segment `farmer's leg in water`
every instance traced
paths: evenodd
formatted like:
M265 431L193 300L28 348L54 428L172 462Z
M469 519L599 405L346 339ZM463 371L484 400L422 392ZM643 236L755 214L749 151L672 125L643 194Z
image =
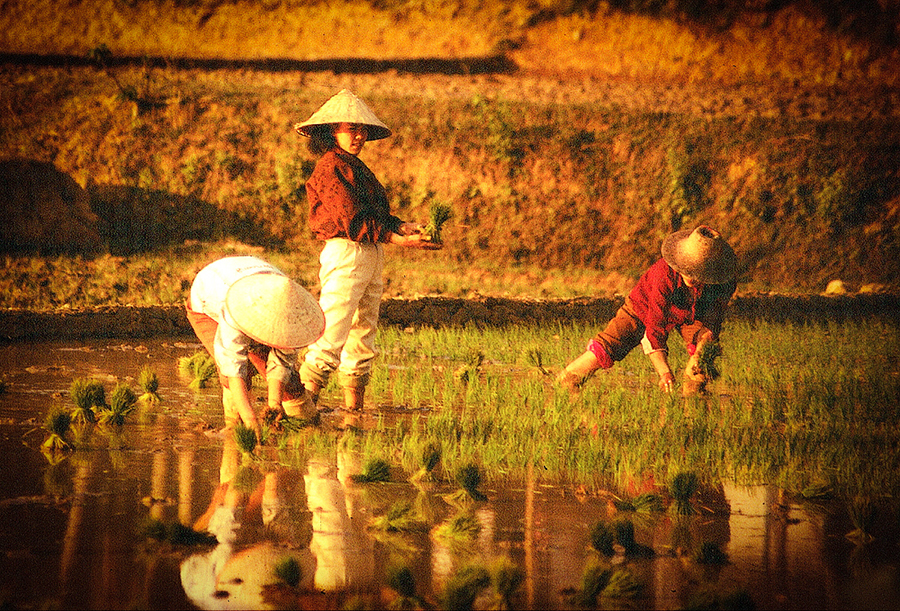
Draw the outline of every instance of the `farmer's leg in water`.
M584 353L566 366L557 379L560 384L571 390L578 390L595 371L612 367L613 363L621 360L639 343L644 333L644 327L626 305L618 310L614 318L607 324L606 328L590 340Z

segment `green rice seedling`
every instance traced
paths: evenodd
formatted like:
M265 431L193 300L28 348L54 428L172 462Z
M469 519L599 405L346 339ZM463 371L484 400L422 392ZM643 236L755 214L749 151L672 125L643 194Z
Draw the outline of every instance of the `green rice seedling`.
M581 607L596 608L598 598L606 587L612 574L612 570L609 564L598 562L594 559L590 559L586 564L582 572L581 579L581 586L571 597L571 603L576 606Z
M277 578L292 588L296 588L299 584L302 578L302 570L297 560L292 556L286 556L277 561L274 568L274 573Z
M101 382L95 379L85 378L77 378L71 382L69 391L71 399L75 406L72 412L72 416L73 422L80 423L91 423L96 421L95 407L103 409L106 405L106 400L105 389Z
M475 515L470 511L461 511L434 529L434 536L440 539L449 540L462 540L469 541L475 539L481 531L482 526Z
M45 421L44 428L50 433L47 439L42 443L42 449L52 453L68 450L72 448L71 444L65 439L70 429L72 419L71 415L59 407L55 407L50 410Z
M456 480L463 490L475 501L484 501L488 498L479 490L482 480L482 474L481 470L477 465L470 463L461 467L457 473Z
M709 541L704 541L693 556L694 561L699 564L710 565L724 565L729 563L728 556L717 543Z
M364 463L362 473L351 475L351 479L355 482L359 483L390 482L390 472L391 468L390 463L381 458L370 458Z
M409 532L426 530L427 526L419 517L416 513L413 505L410 501L401 499L393 503L385 515L374 519L371 524L372 528L389 532Z
M549 375L549 372L546 368L544 362L544 355L542 349L536 346L528 346L522 350L521 360L526 364L537 369L541 374L545 376Z
M490 564L488 568L491 576L491 581L498 596L500 602L495 607L502 610L513 609L513 597L524 581L525 575L521 568L507 556L501 556Z
M106 409L102 410L99 415L99 421L104 424L123 425L127 416L135 409L137 402L137 396L128 384L122 383L118 383L110 395L109 404Z
M633 522L626 520L620 520L615 523L613 528L617 543L623 547L626 556L635 557L646 558L654 556L655 552L652 547L646 546L637 542L635 538L635 530Z
M247 426L242 422L238 421L234 427L234 438L237 446L244 456L252 456L259 442L257 435L255 430Z
M675 512L679 515L690 515L696 512L691 502L692 497L698 491L698 479L696 474L692 472L680 472L674 477L670 486L670 492L675 502L674 506Z
M613 532L605 522L597 520L591 528L590 537L592 548L605 556L610 557L615 554L614 546L615 536Z
M146 364L140 371L137 382L139 387L143 391L138 400L142 403L149 404L157 404L161 400L158 393L159 385L158 375Z
M643 589L643 585L633 571L627 567L622 567L614 570L611 574L608 582L602 592L602 598L623 599L633 599L639 597Z
M397 597L387 605L387 609L392 610L407 610L420 609L424 608L423 601L416 595L416 585L414 575L407 564L399 564L393 563L386 569L386 582L388 586L397 593Z
M144 538L155 540L181 546L190 546L209 545L217 543L217 538L210 533L197 531L178 522L174 522L168 525L158 519L147 519L142 528Z
M660 512L664 510L663 502L661 496L655 493L647 492L640 495L631 500L614 498L613 504L618 511L630 511L642 513L647 513Z
M185 357L180 357L179 362L179 371L182 376L190 380L189 387L194 390L198 390L206 387L217 375L217 370L214 359L205 351L199 351L192 355Z
M459 382L463 384L467 384L473 380L481 372L485 356L484 352L479 349L472 349L468 355L465 363L457 368L454 372L454 378Z
M870 530L874 524L876 515L876 507L869 497L862 496L856 496L847 504L849 517L855 529L846 534L846 538L859 544L869 543L875 539Z
M459 570L448 579L441 597L442 608L465 611L472 609L475 601L482 592L491 585L490 574L484 566L476 565L469 565Z
M444 224L452 218L452 209L448 205L438 202L433 202L429 209L429 218L428 222L423 230L423 234L431 241L438 244L442 244L442 228Z
M437 442L431 441L422 449L420 460L421 465L417 471L408 479L414 483L424 481L431 481L435 479L433 472L441 457L441 446Z

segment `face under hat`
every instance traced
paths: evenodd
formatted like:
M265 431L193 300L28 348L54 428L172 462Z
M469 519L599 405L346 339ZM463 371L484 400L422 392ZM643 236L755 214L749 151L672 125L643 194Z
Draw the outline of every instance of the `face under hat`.
M288 350L303 347L312 343L322 335L325 324L324 315L317 301L306 289L283 275L271 273L260 273L243 277L230 286L225 299L225 309L229 319L239 330L251 338L267 346Z
M662 243L662 256L667 263L678 272L692 277L705 284L721 284L733 280L736 274L737 258L733 250L716 230L702 224L692 231L684 230L672 233Z
M363 101L347 89L343 89L322 105L310 118L303 122L295 124L294 129L302 135L310 137L314 128L318 126L341 123L352 123L365 125L368 129L368 135L367 140L371 141L385 138L391 135L391 131L375 115Z

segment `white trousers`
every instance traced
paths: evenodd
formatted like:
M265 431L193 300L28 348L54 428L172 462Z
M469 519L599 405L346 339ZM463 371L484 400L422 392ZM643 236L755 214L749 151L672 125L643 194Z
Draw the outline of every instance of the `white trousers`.
M320 280L321 290L319 302L325 316L325 330L323 336L309 348L300 372L303 383L314 382L324 387L332 373L337 370L341 386L355 388L367 386L374 358L378 355L375 344L383 286L384 249L382 244L363 243L337 238L326 241L320 256Z

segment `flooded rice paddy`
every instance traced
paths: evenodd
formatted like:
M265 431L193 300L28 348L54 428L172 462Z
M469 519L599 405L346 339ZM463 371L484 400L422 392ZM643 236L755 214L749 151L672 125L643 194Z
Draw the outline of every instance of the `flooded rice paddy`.
M29 609L402 608L397 589L407 583L406 603L418 598L442 608L570 609L580 607L662 609L699 608L818 609L900 609L900 531L896 515L880 513L869 524L872 540L849 537L855 526L848 509L835 499L797 500L764 480L750 486L723 481L696 491L695 513L625 511L616 501L658 489L654 482L635 480L628 489L591 490L534 476L493 478L480 489L487 498L467 505L473 537L437 537L438 530L461 515L455 484L446 481L411 483L404 474L382 483L356 482L366 457L351 451L320 452L289 446L265 445L248 459L231 438L214 434L223 423L218 385L194 392L178 374L178 359L201 348L190 341L154 339L142 341L24 342L0 347L0 369L5 387L0 404L0 607ZM134 380L146 364L158 374L160 405L139 407L122 426L94 425L81 429L73 452L43 454L44 419L54 404L67 405L72 379L91 376L108 384ZM508 561L506 599L495 585L471 589L474 600L447 595L467 567L482 566L497 575L500 558ZM624 519L633 524L637 554L617 541L609 558L592 546L593 525ZM586 569L600 565L631 579L618 579L620 595L584 598ZM371 527L403 499L427 519L424 526L403 531ZM339 430L340 410L325 415L319 428L337 437L360 434ZM201 543L171 536L179 524L216 537ZM382 408L387 418L410 418L408 411ZM411 579L397 580L399 566L409 567ZM711 551L713 559L697 556L698 548ZM295 567L294 578L285 576L285 567Z

